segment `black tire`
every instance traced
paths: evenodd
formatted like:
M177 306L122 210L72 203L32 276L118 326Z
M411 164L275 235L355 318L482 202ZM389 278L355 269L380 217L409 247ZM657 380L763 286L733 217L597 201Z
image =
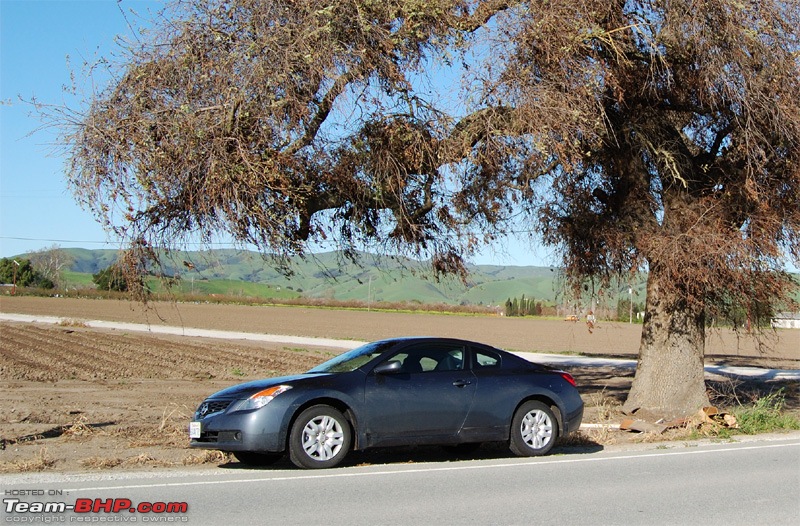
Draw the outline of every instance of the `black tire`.
M241 463L251 466L266 466L271 465L278 461L283 455L282 453L264 453L245 451L233 452L233 456Z
M553 447L559 435L558 423L552 410L546 404L536 401L528 401L521 405L516 412L512 420L509 446L512 452L519 456L538 456L547 454Z
M314 469L334 467L343 461L350 449L352 441L352 433L349 423L341 412L332 407L324 405L319 405L308 408L297 417L292 426L289 438L289 455L292 463L301 468Z

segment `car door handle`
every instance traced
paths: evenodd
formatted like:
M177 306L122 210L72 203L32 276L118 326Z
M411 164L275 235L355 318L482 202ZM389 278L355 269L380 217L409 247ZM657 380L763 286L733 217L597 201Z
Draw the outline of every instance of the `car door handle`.
M464 387L471 384L471 381L467 380L457 380L453 382L453 385L457 387Z

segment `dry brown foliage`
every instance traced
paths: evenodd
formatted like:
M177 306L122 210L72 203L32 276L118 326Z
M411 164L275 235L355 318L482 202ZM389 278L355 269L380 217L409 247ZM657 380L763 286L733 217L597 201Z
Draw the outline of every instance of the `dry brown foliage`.
M122 50L107 87L91 94L85 109L41 108L49 122L62 127L71 158L69 179L78 200L135 249L126 262L133 273L143 273L161 248L224 235L262 249L281 265L314 245L338 246L354 258L359 247L428 258L436 272L466 273L465 258L516 220L562 250L567 273L577 285L648 269L650 280L642 352L654 356L668 348L687 358L674 369L700 371L659 390L671 393L664 401L645 396L631 406L703 405L701 359L706 318L745 309L751 319L766 316L774 306L791 308L790 293L796 285L784 271L786 256L800 263L800 9L797 0L770 0L747 4L732 0L582 0L578 1L448 0L206 0L171 3L149 32Z
M57 462L49 456L46 447L41 447L37 455L29 459L21 459L11 462L6 462L0 463L0 472L19 473L44 471L53 468Z

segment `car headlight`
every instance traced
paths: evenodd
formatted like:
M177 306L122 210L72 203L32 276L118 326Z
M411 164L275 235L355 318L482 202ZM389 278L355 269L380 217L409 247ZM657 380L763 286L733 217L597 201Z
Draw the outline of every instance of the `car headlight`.
M236 408L236 410L248 410L257 409L265 406L277 396L286 391L292 388L292 386L286 385L279 385L260 391L241 401Z

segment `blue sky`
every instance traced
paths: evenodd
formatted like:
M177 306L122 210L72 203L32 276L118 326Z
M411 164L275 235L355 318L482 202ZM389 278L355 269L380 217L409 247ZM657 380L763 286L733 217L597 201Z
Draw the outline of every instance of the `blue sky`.
M143 11L159 6L160 2L123 0L119 6L116 0L0 0L0 148L0 256L6 257L57 244L63 247L118 248L89 213L84 211L76 204L67 188L64 172L64 159L54 154L53 146L55 134L52 130L37 130L41 125L39 119L31 114L31 107L18 99L35 97L45 103L74 105L75 101L64 93L62 87L70 82L70 67L80 73L82 62L107 54L113 48L115 35L131 32L120 9ZM72 65L67 64L67 55Z
M164 2L148 0L0 0L0 188L0 257L8 257L51 246L91 248L119 248L119 243L108 236L92 216L77 205L67 188L64 171L65 160L53 146L56 134L53 130L37 130L41 125L39 119L31 114L31 107L18 100L34 97L42 103L76 105L76 101L64 92L62 87L70 82L71 70L80 75L82 64L110 54L115 48L115 36L132 34L128 24L142 23L131 11L144 15L158 10ZM488 248L473 261L480 264L525 265L551 265L544 250L530 248L529 244L511 240Z
M64 93L62 87L70 82L71 70L80 75L82 63L108 55L116 48L115 39L118 35L131 36L132 30L128 24L142 23L133 11L145 18L164 5L163 1L147 0L0 0L0 257L8 257L51 246L92 248L119 248L119 243L108 236L90 214L76 204L67 188L64 172L65 159L54 153L54 130L38 130L41 124L37 117L31 115L31 107L18 99L35 97L43 103L76 105L76 101ZM473 261L480 264L549 266L558 263L546 249L532 245L530 241L510 238L488 248ZM790 263L788 270L797 271Z

